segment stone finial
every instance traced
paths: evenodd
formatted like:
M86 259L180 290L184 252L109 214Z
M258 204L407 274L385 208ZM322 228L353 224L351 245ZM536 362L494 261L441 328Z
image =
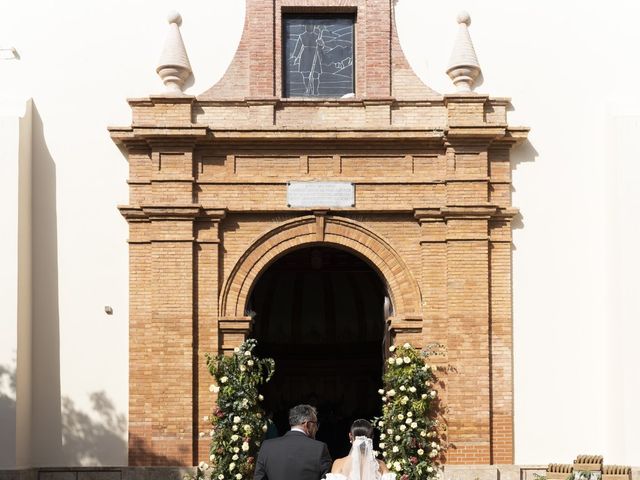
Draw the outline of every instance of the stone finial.
M182 22L181 14L174 11L169 14L167 19L170 25L163 50L156 70L165 85L167 93L182 94L185 82L192 72L191 66L188 57L179 28Z
M464 11L458 14L457 19L459 26L459 30L451 57L447 73L457 88L457 92L471 92L475 81L481 71L480 67L468 29L471 22L470 15Z

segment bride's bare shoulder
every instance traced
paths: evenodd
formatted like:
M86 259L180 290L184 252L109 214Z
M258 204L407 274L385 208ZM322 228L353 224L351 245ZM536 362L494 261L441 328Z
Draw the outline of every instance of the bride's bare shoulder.
M384 461L379 459L377 460L380 468L380 471L382 474L390 472Z
M340 471L347 457L343 457L335 460L333 463L331 471L332 473L336 473Z

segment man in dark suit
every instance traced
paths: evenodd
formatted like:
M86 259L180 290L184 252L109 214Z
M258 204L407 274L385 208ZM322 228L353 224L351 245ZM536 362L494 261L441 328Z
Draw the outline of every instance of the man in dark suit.
M326 444L314 439L318 428L317 413L314 407L307 405L298 405L289 411L289 423L292 429L282 437L264 441L259 452L254 475L254 480L321 480L331 469L332 461Z

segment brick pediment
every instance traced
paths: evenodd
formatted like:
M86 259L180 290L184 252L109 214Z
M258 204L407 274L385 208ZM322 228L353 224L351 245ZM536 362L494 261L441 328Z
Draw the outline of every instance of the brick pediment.
M393 3L386 0L318 0L311 2L307 0L246 0L246 10L243 34L237 51L226 73L218 83L200 95L197 100L269 98L282 96L282 16L286 13L313 13L320 14L336 12L354 13L355 19L355 99L378 98L393 98L397 100L408 100L441 98L440 94L423 83L412 70L402 51L395 24Z

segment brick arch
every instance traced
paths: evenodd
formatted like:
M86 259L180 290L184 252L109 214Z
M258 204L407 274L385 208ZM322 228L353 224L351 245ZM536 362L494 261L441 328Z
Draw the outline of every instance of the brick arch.
M363 225L350 219L335 216L309 215L286 222L259 237L246 251L237 262L223 288L220 303L221 317L244 317L245 308L254 285L262 272L276 259L294 249L307 245L323 245L339 247L360 255L372 265L387 286L394 312L394 319L401 320L406 318L421 319L421 294L418 284L399 254L381 237Z

